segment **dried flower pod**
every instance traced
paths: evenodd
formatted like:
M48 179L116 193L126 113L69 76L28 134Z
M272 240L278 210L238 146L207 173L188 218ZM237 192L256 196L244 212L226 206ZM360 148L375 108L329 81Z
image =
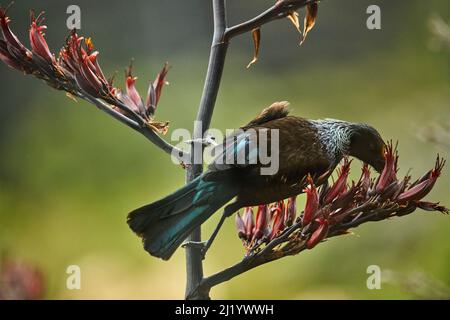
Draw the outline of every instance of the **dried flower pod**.
M445 208L447 207L442 206L438 203L433 203L429 202L419 201L417 204L419 208L420 208L426 211L437 211L441 212L445 214L449 214L449 209Z
M166 80L167 75L169 70L169 65L166 63L161 71L157 76L153 84L150 84L147 96L146 104L147 112L150 117L153 117L160 100L162 92L163 87L169 83Z

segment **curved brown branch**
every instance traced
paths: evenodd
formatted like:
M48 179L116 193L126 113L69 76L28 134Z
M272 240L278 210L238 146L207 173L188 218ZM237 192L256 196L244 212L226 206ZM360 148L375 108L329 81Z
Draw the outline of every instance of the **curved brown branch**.
M254 18L239 24L232 27L227 28L224 37L224 42L227 42L231 39L235 37L244 33L250 32L255 29L259 28L263 25L268 23L274 20L285 18L291 13L295 11L312 3L319 2L316 0L281 0L276 2L273 6Z

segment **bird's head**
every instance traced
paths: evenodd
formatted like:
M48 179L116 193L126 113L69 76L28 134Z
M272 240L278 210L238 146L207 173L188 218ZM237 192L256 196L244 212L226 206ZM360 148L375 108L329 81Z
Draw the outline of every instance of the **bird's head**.
M369 125L363 124L352 124L352 127L348 152L350 156L355 157L372 166L377 172L381 172L384 168L385 164L385 159L384 154L386 145L378 131Z

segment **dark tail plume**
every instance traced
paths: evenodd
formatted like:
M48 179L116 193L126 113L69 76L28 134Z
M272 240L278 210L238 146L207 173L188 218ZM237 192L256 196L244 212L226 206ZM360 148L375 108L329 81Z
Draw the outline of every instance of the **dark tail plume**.
M229 183L210 181L204 181L202 176L201 176L179 190L163 199L151 204L138 209L130 213L128 217L128 223L131 229L143 239L145 250L154 256L167 260L171 257L176 250L194 229L203 223L215 212L237 195L236 189Z

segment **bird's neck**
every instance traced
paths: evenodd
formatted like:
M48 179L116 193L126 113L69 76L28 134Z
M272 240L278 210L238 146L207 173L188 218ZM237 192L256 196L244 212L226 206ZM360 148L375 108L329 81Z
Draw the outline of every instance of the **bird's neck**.
M331 161L337 164L341 161L344 156L348 155L350 147L350 141L353 130L352 124L349 122L339 120L329 119L323 120L313 120L311 121L314 127L316 128L319 141L320 141L329 157Z

